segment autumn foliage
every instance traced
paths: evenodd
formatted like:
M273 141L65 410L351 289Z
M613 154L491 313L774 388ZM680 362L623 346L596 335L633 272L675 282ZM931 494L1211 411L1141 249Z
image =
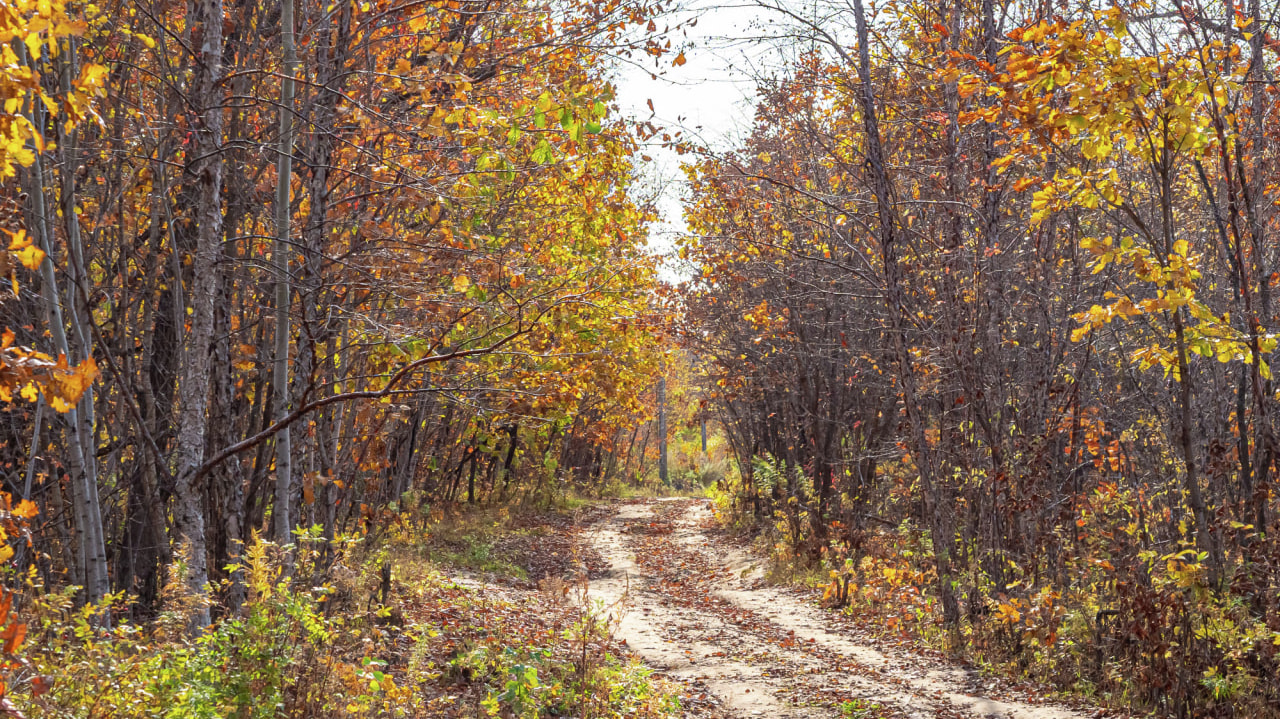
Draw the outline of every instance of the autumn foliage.
M654 258L644 248L651 211L631 196L636 142L617 114L605 64L612 54L666 52L646 26L662 4L482 2L59 2L0 3L0 268L8 296L0 307L0 459L15 506L31 524L18 549L6 548L10 582L42 620L43 667L78 661L102 668L104 685L123 680L129 652L173 671L120 702L126 715L152 689L179 702L184 682L214 692L198 710L214 715L260 688L297 686L268 672L294 642L315 663L351 637L306 588L340 568L340 542L367 534L376 545L387 528L446 505L544 504L619 480L626 438L646 419L652 371L661 355ZM201 650L261 652L262 668L245 666L243 696L229 698L202 683ZM282 548L274 563L286 586L266 592L250 568L263 565L262 534ZM155 647L131 647L141 621L156 620ZM26 682L27 710L57 708ZM69 707L94 700L63 685L55 696Z
M106 704L140 716L157 696L179 716L366 716L431 708L396 677L433 680L431 664L379 659L369 645L436 639L394 628L392 568L416 567L435 527L461 523L460 509L544 506L642 479L658 451L681 490L713 483L723 518L762 535L787 573L819 579L827 606L868 616L869 631L902 635L1106 701L1182 716L1280 716L1280 496L1277 491L1280 390L1275 384L1280 168L1274 8L1259 0L1232 4L961 2L814 3L808 14L766 1L805 41L760 91L752 132L732 150L691 155L681 286L664 286L645 240L656 211L638 197L640 145L664 132L622 120L609 71L619 58L689 59L657 30L666 2L484 0L0 1L0 470L0 559L10 591L0 592L0 680L28 713ZM618 659L585 599L573 627L581 658L566 660L565 633L516 649L472 632L448 666L506 687L472 697L490 714L674 712L643 669ZM442 579L399 595L447 614L472 601ZM63 667L81 670L81 684L60 682Z
M1275 347L1276 95L1267 79L1276 61L1265 2L1214 7L1144 3L1071 6L986 2L979 4L892 3L831 13L820 27L792 17L814 46L785 76L763 86L753 134L735 152L708 157L690 169L692 235L681 248L697 275L686 287L687 346L710 361L709 391L744 471L724 510L764 523L782 553L822 570L828 603L883 614L879 627L911 627L963 652L1068 686L1181 716L1271 716L1277 712L1280 622L1275 425L1278 397L1270 368ZM902 588L921 593L928 609L910 612Z

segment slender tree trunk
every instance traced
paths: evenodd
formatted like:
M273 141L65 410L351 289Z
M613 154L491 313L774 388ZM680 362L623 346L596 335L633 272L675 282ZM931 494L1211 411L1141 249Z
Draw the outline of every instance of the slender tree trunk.
M515 476L514 467L514 462L519 440L519 424L514 422L508 427L509 435L509 443L504 461L501 475L503 483L502 489L499 497L500 501L505 501L508 496L508 490Z
M37 404L35 412L22 492L20 496L20 500L30 500L37 458L40 452L41 444L41 432L45 407L45 402L43 396L37 398ZM21 574L26 568L26 555L27 547L26 543L18 543L14 564Z
M637 455L639 459L639 466L635 473L635 485L639 487L639 481L643 474L645 466L645 456L647 452L647 448L652 434L652 424L646 422L644 437ZM630 456L624 469L624 473L630 473Z
M1184 461L1184 481L1195 524L1197 545L1209 555L1214 581L1220 576L1221 560L1209 523L1208 510L1201 490L1192 434L1193 414L1193 393L1186 347L1185 332L1180 312L1174 309L1173 316L1175 347L1179 374L1178 383L1178 441Z
M468 459L470 462L470 467L467 494L467 504L475 504L475 483L477 464L477 449L474 439L471 447L470 447Z
M1211 582L1216 584L1221 575L1222 560L1216 539L1209 522L1209 512L1202 494L1193 438L1193 382L1189 367L1188 350L1181 308L1171 310L1178 372L1178 439L1184 463L1184 481L1195 524L1197 545L1209 555ZM1174 232L1172 170L1173 161L1167 145L1161 152L1160 175L1160 192L1162 237L1161 261L1166 263L1174 245Z
M222 0L197 0L191 4L188 27L199 30L199 48L196 59L194 106L197 110L194 159L190 168L195 189L197 230L190 289L186 294L191 328L184 334L178 417L178 472L175 487L175 529L186 554L186 579L189 591L199 597L207 596L207 546L201 487L195 482L195 471L203 464L208 420L210 357L213 335L218 266L223 232L222 195L223 165L223 113L221 91L224 17ZM201 608L191 618L193 632L209 625L209 609Z
M77 563L81 570L80 579L84 584L86 601L97 602L109 591L109 579L96 482L96 468L92 427L84 415L86 404L92 410L93 394L86 391L86 396L64 415L70 447L71 490L78 542ZM70 362L74 361L67 334L60 292L54 269L53 239L44 186L44 167L42 153L34 152L34 161L28 173L29 183L28 190L38 243L45 256L40 268L47 320L56 350ZM28 105L29 118L36 127L44 127L43 105ZM74 186L66 184L75 180L63 173L63 200L74 204ZM72 157L68 148L62 148L64 158ZM19 51L26 55L26 45L18 43ZM33 66L40 58L29 58ZM68 230L79 226L70 224Z
M1256 531L1265 532L1269 529L1268 506L1270 469L1275 450L1275 439L1267 407L1274 394L1273 380L1261 378L1259 361L1254 361L1250 367L1254 390L1255 407L1258 414L1255 425L1258 435L1255 443L1260 461L1253 463L1256 468L1255 487L1251 495L1254 507ZM1273 322L1271 310L1271 273L1266 254L1268 243L1265 236L1268 223L1258 215L1257 202L1248 202L1254 262L1257 266L1259 301L1258 313L1251 312L1250 332L1252 349L1260 360L1271 362L1275 352L1261 358L1258 339L1261 326ZM1265 93L1254 92L1250 114L1252 151L1255 157L1268 157L1270 147L1266 109L1268 99ZM1251 61L1248 78L1264 79L1268 71L1263 52L1268 33L1256 32L1249 37ZM1249 0L1249 15L1254 27L1263 27L1261 0ZM1264 190L1260 183L1253 188L1244 186L1247 201ZM1241 147L1235 146L1242 182L1245 177Z
M660 481L665 486L668 482L668 453L667 430L666 401L666 377L660 377L657 386L659 464L658 468Z
M291 408L288 366L291 292L289 255L291 210L290 195L292 172L294 96L294 75L297 63L294 33L294 0L281 0L281 23L283 47L283 59L281 85L280 128L277 162L277 178L275 204L276 239L273 248L273 262L276 275L275 293L276 315L273 372L276 418L281 419L289 415ZM277 434L275 463L276 475L274 505L272 514L276 542L287 545L291 540L292 432L287 426Z
M80 351L79 362L91 357L91 331L89 327L88 280L76 201L76 175L79 163L76 145L77 136L74 132L61 134L62 169L61 174L62 207L72 279L67 289L72 328ZM77 418L84 458L83 471L88 514L88 534L92 551L88 558L89 566L90 595L100 598L110 591L109 576L99 494L95 435L96 423L93 387L89 387L80 399ZM59 59L61 91L71 93L73 75L77 73L76 63L77 47L74 40L68 40L65 56Z
M959 621L959 610L952 585L950 549L952 538L941 513L952 511L937 502L931 457L917 395L913 364L906 335L907 323L904 301L902 271L898 261L897 234L898 223L891 182L885 166L876 110L869 49L869 34L862 0L854 0L854 13L858 39L860 91L859 96L864 125L867 163L877 208L878 229L890 322L890 331L899 370L901 393L913 439L913 454L920 476L925 514L931 526L940 595L946 623L953 626Z

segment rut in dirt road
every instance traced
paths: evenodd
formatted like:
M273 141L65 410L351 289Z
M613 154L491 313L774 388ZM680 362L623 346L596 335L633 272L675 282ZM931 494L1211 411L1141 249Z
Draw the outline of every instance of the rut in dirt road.
M840 717L839 704L852 700L863 710L878 704L874 717L1005 717L1011 719L1083 719L1100 715L1005 697L985 697L979 676L916 654L883 651L853 636L816 607L778 588L753 586L761 571L751 556L722 542L713 542L700 527L710 516L709 504L701 499L622 503L613 517L594 526L585 537L610 564L608 575L591 583L591 593L605 602L619 619L618 634L649 663L682 680L704 686L711 698L737 717Z

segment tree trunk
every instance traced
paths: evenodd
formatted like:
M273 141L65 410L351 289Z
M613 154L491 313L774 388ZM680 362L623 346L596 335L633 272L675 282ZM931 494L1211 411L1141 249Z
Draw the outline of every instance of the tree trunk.
M930 523L937 566L938 586L946 623L954 626L959 620L959 608L953 591L950 564L950 531L942 515L952 509L938 506L932 469L932 461L917 396L913 363L906 335L907 323L897 245L897 216L890 179L885 167L876 111L869 52L869 36L862 0L854 0L854 11L858 40L861 92L859 97L864 123L867 163L877 208L878 228L893 346L899 370L902 397L912 435L914 459L920 474L925 516Z
M668 484L668 454L667 431L666 400L666 377L660 377L657 386L658 422L658 432L659 464L658 468L660 481L664 485Z
M292 407L288 367L291 292L289 256L291 208L290 195L292 172L294 92L294 75L297 63L294 36L294 0L281 0L281 21L283 56L279 118L280 133L278 149L275 206L276 234L272 256L276 277L275 290L276 314L273 371L276 419L288 417ZM281 544L291 543L292 432L287 426L276 437L275 465L276 473L274 505L272 514L275 539Z
M70 447L71 490L79 548L77 560L85 588L85 600L96 603L110 590L105 547L97 489L95 452L91 418L93 395L87 391L81 401L64 415ZM46 203L42 154L35 151L34 161L28 174L29 184L28 188L38 243L45 256L40 268L48 326L57 351L70 362L74 362L67 335L61 296L54 270L51 225ZM63 172L63 202L74 204L74 178ZM43 105L28 106L29 118L36 127L44 127ZM73 150L65 147L61 150L65 160L73 156ZM69 221L68 230L79 228L73 221ZM26 46L20 44L19 49L25 56ZM32 64L39 62L39 58L29 58ZM90 417L84 415L87 406Z
M208 580L205 520L201 506L202 488L196 485L195 474L203 462L206 442L211 349L220 251L223 233L222 196L223 161L222 157L223 113L220 85L223 74L223 0L199 0L191 4L188 27L199 30L195 91L192 105L197 109L194 158L190 168L196 196L196 245L192 262L191 286L186 296L190 318L190 330L184 334L177 428L178 460L174 513L176 532L187 556L186 582L189 592L198 597L206 597ZM209 624L208 607L200 607L191 618L192 631L199 631Z

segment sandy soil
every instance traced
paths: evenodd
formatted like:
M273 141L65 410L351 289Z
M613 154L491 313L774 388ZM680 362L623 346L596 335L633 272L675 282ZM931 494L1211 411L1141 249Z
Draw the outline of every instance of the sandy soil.
M761 561L703 530L711 516L708 503L701 500L643 501L620 503L612 516L591 526L583 539L608 562L609 569L590 583L590 594L604 603L617 621L617 634L648 663L679 680L705 687L725 710L737 717L840 717L840 703L854 700L858 719L952 717L998 717L1010 719L1083 719L1102 715L1044 704L1025 696L989 696L986 687L995 685L977 674L921 654L876 646L860 639L803 595L759 583Z

